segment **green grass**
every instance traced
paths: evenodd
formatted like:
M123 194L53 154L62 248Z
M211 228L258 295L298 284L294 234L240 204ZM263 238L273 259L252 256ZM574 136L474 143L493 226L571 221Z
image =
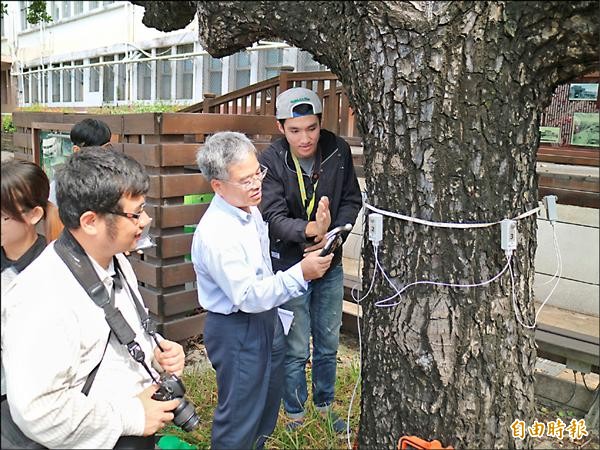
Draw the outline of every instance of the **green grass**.
M189 104L173 104L166 102L158 101L152 103L136 102L126 105L106 105L99 107L89 107L83 108L87 114L129 114L155 112L177 112ZM33 105L18 108L18 111L39 112L60 112L67 113L81 110L81 108L59 107L51 107L41 104L33 104Z
M331 423L320 415L310 400L311 396L310 363L307 367L307 375L309 390L309 400L306 405L307 411L304 424L293 431L287 431L285 426L287 421L281 408L276 428L264 447L271 449L292 449L347 448L347 434L340 436L335 434L332 428ZM199 428L191 433L187 433L174 426L166 427L161 434L172 434L200 449L210 449L210 439L213 413L217 403L217 393L215 373L209 364L201 364L185 370L183 378L187 391L186 397L195 404L197 413L201 422ZM336 387L336 399L333 409L342 419L347 420L349 404L359 375L359 362L356 348L352 348L345 344L344 340L348 341L350 346L354 345L350 340L342 339L338 355L338 365ZM352 445L358 425L360 412L360 386L358 386L352 407L350 423Z

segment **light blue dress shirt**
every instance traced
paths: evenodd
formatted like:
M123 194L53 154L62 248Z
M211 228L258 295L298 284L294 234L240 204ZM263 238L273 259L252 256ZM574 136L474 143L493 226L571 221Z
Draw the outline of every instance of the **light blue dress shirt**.
M240 311L251 313L257 313L267 311L305 293L309 284L303 278L300 262L285 271L273 274L269 251L268 229L257 207L252 206L249 213L231 205L216 193L209 207L201 219L195 231L192 244L192 259L197 278L199 304L205 309L215 313L228 314Z

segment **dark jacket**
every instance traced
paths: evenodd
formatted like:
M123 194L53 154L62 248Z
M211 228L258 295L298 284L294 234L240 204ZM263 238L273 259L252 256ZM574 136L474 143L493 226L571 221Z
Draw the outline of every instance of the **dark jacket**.
M259 155L259 162L267 167L268 171L263 183L262 199L260 207L264 219L269 226L271 258L274 271L287 269L302 260L304 248L313 244L312 239L308 241L304 231L308 222L306 208L302 204L297 175L291 155L288 142L284 137L273 143ZM314 221L319 199L323 196L327 196L330 202L331 224L330 229L349 223L353 225L363 202L357 178L354 170L351 152L349 146L345 141L329 131L321 129L316 158L320 158L320 169L312 178L302 171L307 198L311 199L314 188L314 182L318 180L315 203L310 219ZM341 262L342 250L341 246L336 251L331 267L337 266ZM314 168L318 167L317 159Z

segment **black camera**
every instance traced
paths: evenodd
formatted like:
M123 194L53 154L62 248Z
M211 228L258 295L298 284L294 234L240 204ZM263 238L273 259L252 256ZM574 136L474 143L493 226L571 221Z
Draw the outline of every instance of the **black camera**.
M152 399L160 401L167 401L175 399L179 399L180 403L173 411L174 417L173 422L187 432L193 431L199 426L200 420L196 413L194 404L186 399L184 395L186 391L182 381L178 376L162 372L159 382L159 389L153 394Z

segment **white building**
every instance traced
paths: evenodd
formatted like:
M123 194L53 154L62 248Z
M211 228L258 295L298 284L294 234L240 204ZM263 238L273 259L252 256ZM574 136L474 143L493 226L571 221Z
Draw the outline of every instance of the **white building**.
M126 104L134 102L160 102L190 104L202 101L204 93L209 92L219 95L277 75L282 66L290 66L297 70L319 70L325 68L313 60L310 54L280 42L262 42L242 52L220 59L213 58L199 45L197 19L184 29L165 33L142 25L144 8L125 1L47 1L46 8L53 21L32 25L26 20L29 1L9 1L7 5L7 13L2 19L2 110L10 103L12 89L17 107L41 104L48 106L75 107Z

